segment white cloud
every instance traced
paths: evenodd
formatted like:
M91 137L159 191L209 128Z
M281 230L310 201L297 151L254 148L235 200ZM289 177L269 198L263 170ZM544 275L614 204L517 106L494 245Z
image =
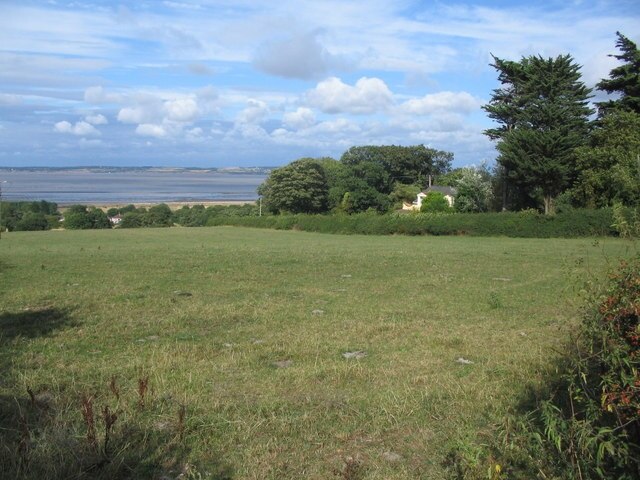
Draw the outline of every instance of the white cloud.
M316 123L316 119L314 114L312 110L308 108L304 107L299 107L296 111L292 112L288 112L283 115L283 124L289 128L296 129L302 129L310 127Z
M443 91L433 94L428 94L421 98L412 99L405 102L399 107L402 112L414 115L428 115L439 112L449 112L470 113L479 109L483 102L475 98L467 92L457 92Z
M361 127L356 123L352 121L342 118L336 118L338 119L327 121L322 122L312 128L314 133L346 133L348 132L353 133L362 131Z
M54 126L54 130L59 133L66 133L75 135L79 136L96 135L100 135L100 132L92 125L84 121L80 121L73 124L67 121L59 121Z
M200 10L201 6L198 4L180 2L168 1L163 1L164 5L170 8L183 9L196 10Z
M118 113L117 120L123 123L135 124L139 124L152 121L157 120L157 110L152 106L138 106L134 107L126 107L121 109Z
M85 121L93 125L101 125L108 124L108 120L107 119L104 115L100 114L91 114L93 115L88 115L85 117Z
M262 122L266 118L269 113L269 108L265 101L250 99L247 102L247 107L238 114L235 121L240 124L254 124Z
M243 138L254 140L268 140L269 136L265 129L259 125L255 124L247 123L241 123L236 125L229 133L228 131L227 137L239 136Z
M164 102L164 110L166 114L166 118L169 120L179 122L192 122L199 114L199 110L196 101L192 98L180 98Z
M338 78L332 77L321 82L312 90L307 93L307 99L310 104L319 108L326 113L336 113L371 114L386 109L392 104L393 98L392 93L382 79L361 77L354 86L347 85Z
M185 137L187 141L192 143L201 142L205 140L205 136L203 135L204 131L201 127L197 127L190 129L185 132Z
M93 104L115 103L117 104L122 103L125 99L124 95L112 93L107 93L102 86L93 86L87 88L84 93L84 98L85 102Z
M350 68L353 63L343 56L331 54L318 40L319 31L309 33L295 34L285 39L282 39L265 44L258 52L254 60L254 65L259 69L270 74L288 78L310 79L319 77L332 70L344 70Z
M149 136L157 138L162 138L167 136L167 131L164 126L155 124L139 124L136 129L136 134L143 136Z

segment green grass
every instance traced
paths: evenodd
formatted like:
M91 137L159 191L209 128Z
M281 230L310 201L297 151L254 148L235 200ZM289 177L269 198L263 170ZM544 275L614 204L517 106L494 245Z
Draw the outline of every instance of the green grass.
M217 472L230 469L236 479L359 478L383 479L444 478L448 453L458 445L474 440L526 395L526 388L540 386L577 318L582 281L602 276L609 259L629 255L628 244L621 240L565 240L449 237L361 237L220 227L97 231L61 231L3 234L0 246L0 416L5 442L0 446L15 459L21 432L15 409L29 409L29 449L21 471L27 477L37 471L36 458L62 478L68 444L86 453L80 399L83 394L95 396L95 412L107 405L120 412L113 433L112 465L101 466L105 476L156 478L192 464L191 477L227 478ZM136 408L138 379L149 376L150 391L145 409ZM49 398L47 409L28 404L27 388ZM122 396L118 401L107 387L114 375ZM346 360L342 352L364 350L366 358ZM187 411L183 434L176 413L183 404ZM289 368L277 368L273 362L291 360ZM455 362L460 356L475 363L466 365ZM88 460L74 459L86 468ZM390 460L387 451L401 456Z

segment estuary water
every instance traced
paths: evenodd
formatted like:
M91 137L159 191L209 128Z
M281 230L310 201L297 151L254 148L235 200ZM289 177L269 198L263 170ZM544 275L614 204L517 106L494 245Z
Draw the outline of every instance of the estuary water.
M0 187L2 191L2 198L7 201L42 200L64 204L80 203L87 204L155 203L170 202L253 201L258 198L256 189L266 178L265 174L204 172L194 171L152 171L140 170L105 172L96 172L84 170L41 170L35 171L13 170L0 170Z

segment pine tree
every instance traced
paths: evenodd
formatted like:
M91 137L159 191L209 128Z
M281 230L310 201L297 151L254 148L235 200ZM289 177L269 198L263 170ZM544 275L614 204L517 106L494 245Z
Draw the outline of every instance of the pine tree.
M599 116L601 117L614 110L632 111L640 115L640 51L635 43L620 33L616 32L618 39L615 46L622 52L620 55L609 55L623 62L623 64L611 70L609 79L604 79L596 85L597 89L610 93L617 93L621 95L618 99L597 103L599 111Z
M580 66L575 63L570 55L563 55L546 59L539 56L523 57L519 63L495 58L494 68L498 70L502 88L495 90L490 103L483 108L499 123L499 127L485 131L489 137L498 141L498 163L504 168L508 181L524 191L531 197L542 194L545 213L554 213L553 201L556 196L570 186L577 173L575 165L575 149L584 144L588 133L588 118L592 111L587 104L591 92L581 80Z

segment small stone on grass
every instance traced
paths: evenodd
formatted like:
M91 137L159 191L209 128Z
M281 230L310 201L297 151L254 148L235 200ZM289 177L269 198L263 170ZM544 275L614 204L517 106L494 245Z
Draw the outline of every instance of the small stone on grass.
M346 352L342 353L342 356L346 359L361 359L367 356L367 353L364 351L352 351L350 352Z
M172 293L177 296L190 297L194 294L190 293L192 292L184 291L177 290Z
M312 314L318 316L318 315L322 315L324 314L324 310L318 309L316 309L311 312Z
M399 454L395 452L389 451L387 451L382 454L383 459L389 462L394 463L401 461L403 457Z
M474 362L470 360L466 359L462 357L458 357L456 360L457 363L467 365L474 364Z
M273 362L273 366L274 366L277 368L287 368L293 365L293 362L290 360L281 360L279 361Z

